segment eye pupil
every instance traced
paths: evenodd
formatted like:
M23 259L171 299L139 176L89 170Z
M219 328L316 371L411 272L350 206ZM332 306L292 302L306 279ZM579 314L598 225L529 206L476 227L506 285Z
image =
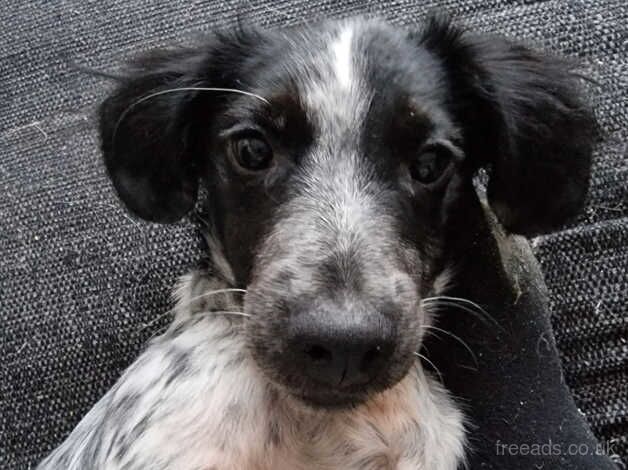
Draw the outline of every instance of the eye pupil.
M419 166L418 171L418 175L421 180L427 180L431 179L436 170L434 162L433 154L428 154L429 159L426 158Z
M451 158L448 151L427 150L420 154L410 167L410 172L413 179L423 184L430 184L438 180L450 163Z
M243 167L249 170L256 171L262 170L268 168L272 160L272 150L267 142L260 138L255 137L251 138L243 138L237 141L236 148L237 155L236 155L238 163Z

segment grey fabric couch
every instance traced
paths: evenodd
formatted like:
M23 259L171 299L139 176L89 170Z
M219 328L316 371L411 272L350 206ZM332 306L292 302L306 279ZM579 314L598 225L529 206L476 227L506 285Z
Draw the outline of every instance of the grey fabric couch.
M0 469L29 468L60 442L138 353L144 343L168 323L169 291L176 278L199 260L200 252L194 229L189 220L167 228L131 219L116 200L100 159L93 117L95 106L106 93L110 84L73 68L72 63L111 72L128 57L151 47L184 42L195 36L231 26L240 20L268 27L301 23L323 17L374 13L407 27L419 22L431 8L441 7L474 30L500 33L581 60L585 72L596 81L587 86L604 134L596 152L592 189L585 213L570 226L532 242L545 274L551 297L552 319L568 383L582 412L616 461L628 459L628 95L628 4L623 0L552 0L546 1L474 0L367 2L350 1L173 1L156 3L143 0L24 2L10 0L0 3L0 259Z

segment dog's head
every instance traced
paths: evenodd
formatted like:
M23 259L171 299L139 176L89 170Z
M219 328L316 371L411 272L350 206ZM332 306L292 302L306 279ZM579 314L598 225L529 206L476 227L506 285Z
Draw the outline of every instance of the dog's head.
M239 287L246 287L245 310L252 315L246 328L251 354L270 380L310 403L328 407L357 402L398 382L409 370L428 320L420 301L436 289L447 262L446 233L466 234L453 215L472 194L471 178L479 167L489 171L488 200L504 226L511 231L531 234L556 227L581 208L588 184L594 122L577 97L575 80L564 64L498 38L481 38L457 29L445 21L432 19L417 33L372 20L353 19L269 32L246 31L216 36L202 46L150 54L135 64L121 85L102 105L100 122L106 166L120 197L135 214L152 221L172 222L193 209L200 180L207 188L213 254Z

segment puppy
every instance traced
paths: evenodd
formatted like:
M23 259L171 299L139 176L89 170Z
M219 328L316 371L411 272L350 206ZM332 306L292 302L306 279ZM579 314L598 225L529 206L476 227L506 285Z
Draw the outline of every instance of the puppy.
M447 249L452 240L465 236L464 215L467 202L478 198L471 179L480 167L489 170L487 198L505 229L529 235L558 226L582 207L588 183L594 120L578 98L575 79L565 64L498 38L481 38L434 17L419 31L407 31L376 20L356 18L274 31L239 30L233 34L219 34L196 47L152 53L136 62L100 109L100 129L106 166L119 196L133 213L149 221L174 222L194 208L200 181L207 191L203 220L211 267L184 276L178 289L174 320L167 332L155 340L39 468L210 469L395 469L456 470L465 460L465 420L461 408L418 359L423 337L436 320L427 307L455 281L456 258Z

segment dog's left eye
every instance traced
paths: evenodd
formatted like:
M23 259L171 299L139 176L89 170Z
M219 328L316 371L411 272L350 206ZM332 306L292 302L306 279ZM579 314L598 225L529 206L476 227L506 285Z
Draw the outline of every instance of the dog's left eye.
M445 146L437 146L424 149L419 156L409 166L410 173L413 179L424 185L428 185L438 181L450 164L452 160L452 154Z
M239 137L233 144L236 162L243 168L250 171L260 171L268 168L272 162L273 156L273 152L271 147L267 141L260 136Z

